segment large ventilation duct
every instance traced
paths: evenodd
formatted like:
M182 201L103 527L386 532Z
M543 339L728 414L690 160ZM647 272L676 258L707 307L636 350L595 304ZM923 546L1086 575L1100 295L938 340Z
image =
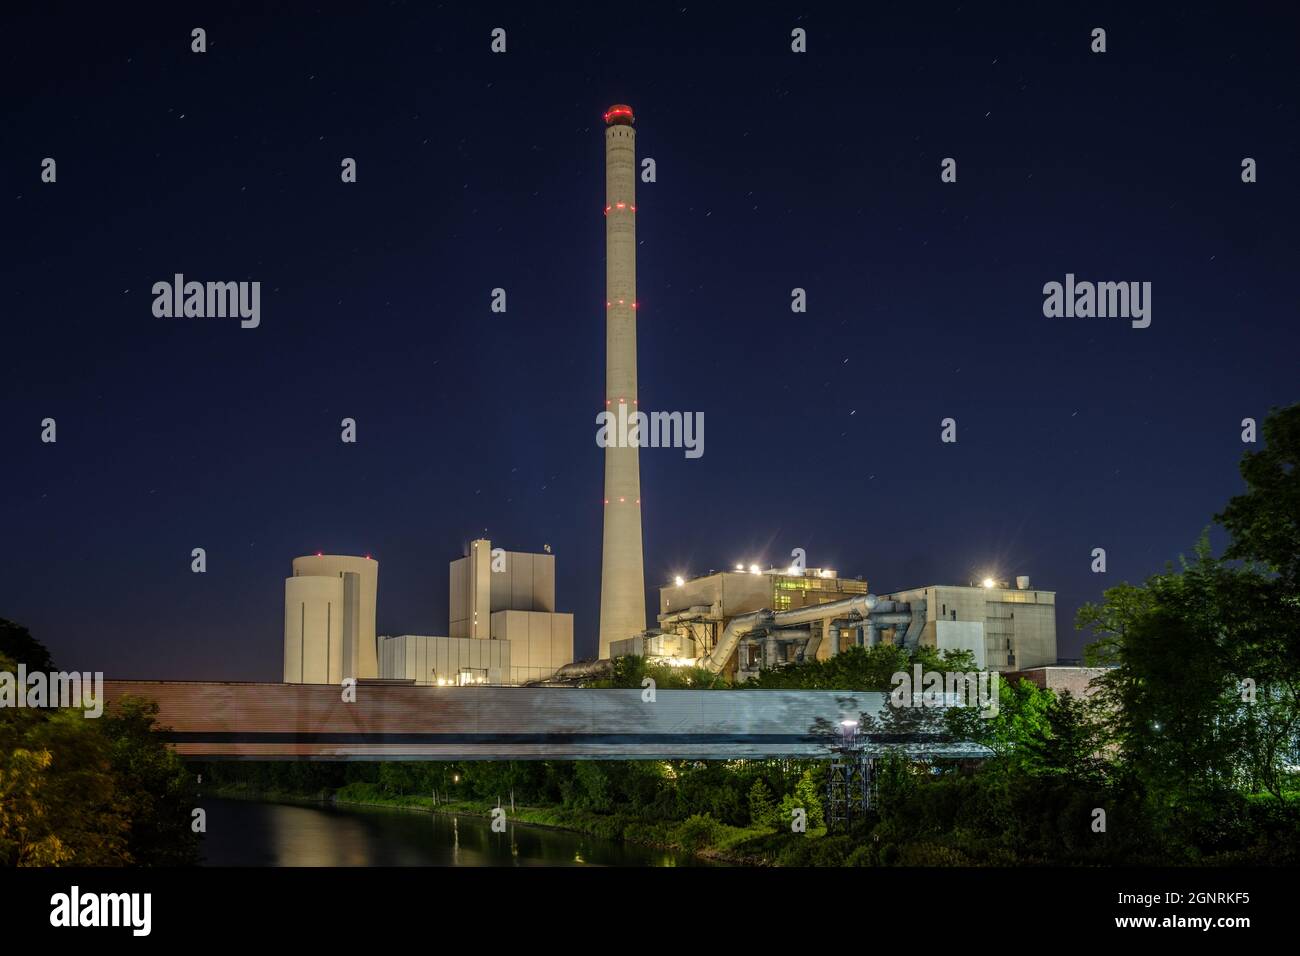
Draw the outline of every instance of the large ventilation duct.
M713 611L713 607L706 605L697 605L675 612L658 615L658 620L661 625L706 619L709 619Z
M776 626L783 627L853 616L867 618L880 601L874 594L865 594L827 603L813 605L774 613L773 618Z
M871 624L877 627L881 627L899 625L909 625L912 620L912 614L908 612L892 612L888 613L880 614L873 613L871 616Z
M924 600L910 602L910 622L907 626L901 641L902 646L909 650L915 650L919 644L920 638L926 622L926 604ZM899 643L896 632L895 642Z
M612 659L595 659L597 660L580 661L567 664L557 670L550 680L559 681L566 681L587 678L600 678L613 676L614 664Z
M866 619L879 602L874 593L856 596L838 601L778 612L762 610L734 617L728 624L711 653L700 661L701 666L715 673L720 671L734 652L741 638L760 627L788 627L804 624L810 624L854 615Z

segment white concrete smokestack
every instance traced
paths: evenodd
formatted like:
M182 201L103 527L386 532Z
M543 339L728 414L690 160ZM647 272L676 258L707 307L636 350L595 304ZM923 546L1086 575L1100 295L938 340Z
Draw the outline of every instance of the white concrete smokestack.
M636 320L635 141L633 109L625 105L614 105L605 113L606 205L606 385L604 410L620 417L637 413ZM604 517L599 644L599 657L609 658L611 643L642 632L646 623L638 447L616 447L612 442L605 450Z

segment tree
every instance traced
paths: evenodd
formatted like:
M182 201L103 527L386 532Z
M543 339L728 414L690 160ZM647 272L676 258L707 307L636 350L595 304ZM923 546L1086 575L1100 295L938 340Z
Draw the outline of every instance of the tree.
M1041 776L1059 776L1071 781L1102 782L1107 775L1108 763L1104 756L1103 730L1085 700L1077 699L1067 691L1050 701L1046 713L1046 726L1041 734L1030 735L1025 740L1024 766L1029 774Z
M109 758L107 742L94 721L86 719L80 711L0 708L0 866L107 866L131 862L125 843L126 816L118 796ZM17 665L0 654L0 670L12 671Z
M0 657L6 657L14 664L24 664L29 672L39 671L50 672L56 669L53 661L47 649L31 635L28 629L14 622L0 618Z
M954 739L973 741L992 749L998 769L1024 770L1030 757L1027 746L1031 741L1043 739L1050 731L1049 712L1056 698L1052 691L1040 688L1025 679L1015 682L998 680L998 712L992 717L983 716L979 710L969 707L948 707L942 713L949 735Z
M199 838L192 828L193 810L199 806L194 777L175 753L161 738L156 720L159 709L156 702L124 696L111 713L107 713L99 720L101 732L108 738L111 766L117 781L117 790L128 816L127 849L136 865L180 865L198 863Z
M799 778L793 795L788 794L783 797L780 813L781 819L788 822L791 818L792 809L801 808L806 812L806 821L809 829L823 826L825 822L822 802L820 798L822 787L814 777L813 768L808 768Z
M0 865L80 866L141 865L171 865L197 862L198 837L190 828L195 799L190 774L156 731L156 704L127 698L98 719L87 718L81 709L0 708ZM7 646L19 648L28 667L52 669L48 653L25 629L4 621ZM0 670L14 671L17 663L0 652Z
M1284 592L1294 601L1300 588L1300 403L1281 409L1275 409L1265 418L1261 430L1265 445L1258 451L1246 451L1239 468L1247 486L1247 492L1232 498L1215 519L1231 533L1232 541L1224 555L1228 558L1262 562L1272 572L1277 573Z
M770 826L776 823L777 811L771 791L762 779L756 779L750 789L748 795L748 804L751 823L758 826Z
M1300 624L1300 403L1272 411L1262 424L1263 449L1244 453L1240 469L1248 490L1232 499L1215 519L1233 535L1224 557L1247 562L1235 579L1231 597L1237 608L1249 608L1248 623L1253 625L1247 639L1234 642L1234 671L1241 681L1241 745L1249 755L1248 767L1251 789L1263 788L1280 797L1290 766L1300 761Z
M1108 711L1120 760L1169 806L1212 799L1216 792L1245 783L1281 796L1286 754L1300 721L1295 625L1273 598L1278 583L1251 566L1235 567L1213 557L1204 536L1191 559L1149 578L1141 588L1125 585L1105 591L1103 605L1081 607L1077 621L1082 628L1091 626L1100 637L1089 658L1114 664L1114 668L1097 680L1096 705ZM1253 704L1242 689L1256 687Z
M0 759L0 864L11 866L56 866L70 861L75 853L50 829L45 791L52 755L44 750L15 749Z

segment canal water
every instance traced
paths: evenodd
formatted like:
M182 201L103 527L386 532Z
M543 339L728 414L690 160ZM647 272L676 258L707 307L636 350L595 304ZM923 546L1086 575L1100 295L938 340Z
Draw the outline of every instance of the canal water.
M509 824L505 832L495 834L486 818L373 808L331 808L208 798L202 802L207 812L207 828L202 849L204 866L688 866L702 863L692 855L597 838L566 831Z

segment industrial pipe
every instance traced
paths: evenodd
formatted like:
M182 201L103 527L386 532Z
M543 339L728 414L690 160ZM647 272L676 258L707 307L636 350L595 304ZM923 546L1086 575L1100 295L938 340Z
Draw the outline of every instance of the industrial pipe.
M598 660L579 661L566 664L556 670L551 679L556 680L573 679L597 677L607 677L613 675L613 661L609 659L596 659Z
M671 624L693 619L708 618L712 610L711 606L705 605L697 605L689 608L656 616L660 624Z
M880 600L873 594L855 596L837 601L777 612L773 616L775 625L787 626L796 624L818 622L830 619L855 615L866 618L876 607Z
M851 615L867 618L880 601L874 594L859 595L833 602L772 613L766 609L736 616L730 621L710 654L701 660L700 665L714 673L720 672L734 651L741 637L761 626L783 627L800 624L808 624Z

